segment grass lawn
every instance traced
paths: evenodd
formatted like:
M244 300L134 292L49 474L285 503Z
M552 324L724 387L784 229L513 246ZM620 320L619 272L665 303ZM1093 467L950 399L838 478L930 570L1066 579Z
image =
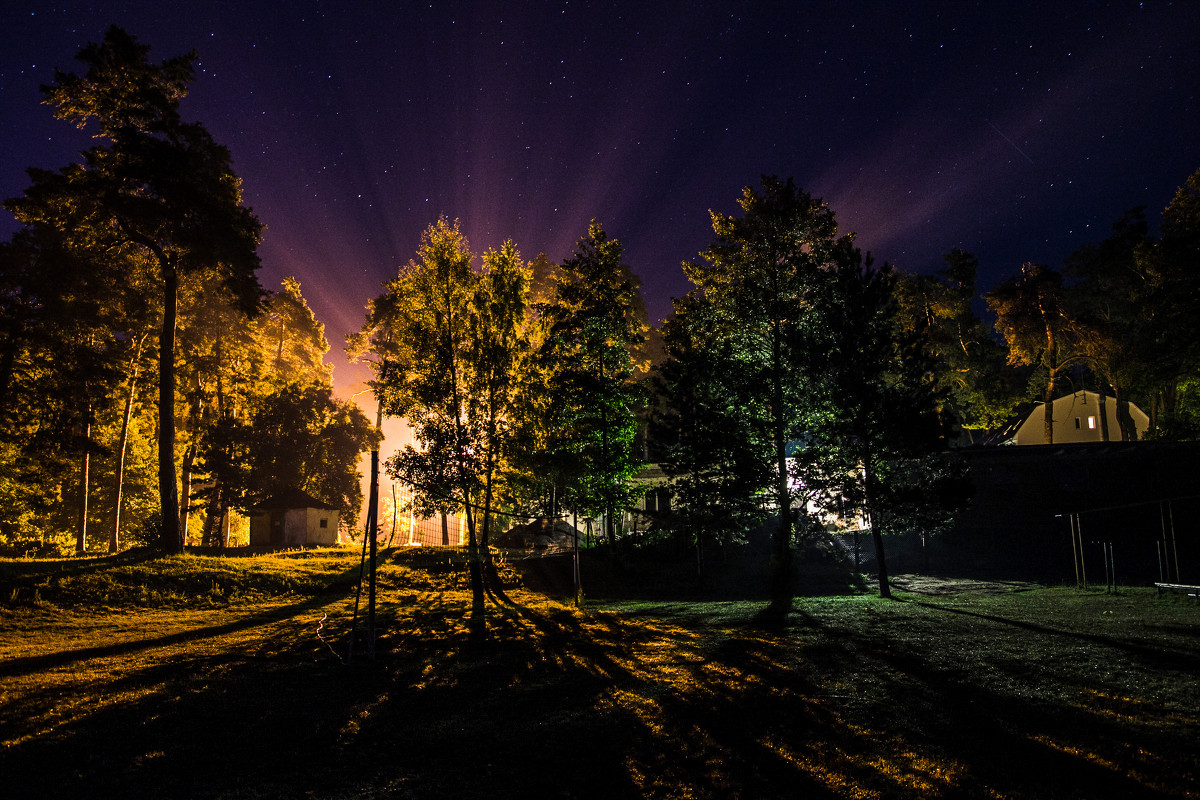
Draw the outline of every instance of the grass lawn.
M1097 591L965 584L887 601L865 594L797 599L785 622L761 622L762 601L590 600L582 611L522 588L508 571L508 589L488 602L486 642L469 636L471 601L463 566L428 551L388 555L380 572L378 657L343 663L359 563L355 552L344 550L246 558L173 557L40 562L0 560L0 796L8 798L101 797L194 798L571 797L1131 798L1200 796L1200 611L1194 600L1130 588L1113 597Z

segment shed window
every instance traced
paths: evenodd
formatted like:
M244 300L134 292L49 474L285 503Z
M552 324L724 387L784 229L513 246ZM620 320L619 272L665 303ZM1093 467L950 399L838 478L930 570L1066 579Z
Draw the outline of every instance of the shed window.
M1088 429L1096 429L1096 418L1093 416L1088 416Z
M1077 417L1073 419L1075 424L1075 429L1079 430L1081 427L1080 418Z
M319 528L328 528L328 518L321 518L319 521Z

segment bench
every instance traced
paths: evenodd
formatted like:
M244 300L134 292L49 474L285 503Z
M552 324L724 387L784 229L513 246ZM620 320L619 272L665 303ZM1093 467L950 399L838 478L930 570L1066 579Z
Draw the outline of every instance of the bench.
M1165 583L1156 583L1155 584L1159 595L1165 592L1182 592L1187 593L1189 597L1200 598L1200 586Z

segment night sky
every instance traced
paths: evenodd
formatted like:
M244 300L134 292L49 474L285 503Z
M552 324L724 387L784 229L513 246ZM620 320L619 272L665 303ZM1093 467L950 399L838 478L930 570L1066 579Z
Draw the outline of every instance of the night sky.
M511 237L527 259L542 251L561 262L595 217L623 243L655 321L690 287L679 268L712 239L707 209L734 213L741 188L765 173L788 177L832 205L843 231L857 231L859 246L907 271L928 272L942 267L941 254L958 245L980 257L983 290L1031 260L1055 266L1081 243L1103 239L1122 210L1146 204L1153 221L1186 177L1200 166L1200 2L943 3L823 2L644 3L564 2L501 3L281 2L2 2L0 17L0 197L18 196L27 185L26 167L59 168L89 141L38 103L55 67L77 71L76 52L115 22L151 46L155 62L196 48L200 70L182 110L230 148L249 203L266 225L261 281L269 289L293 274L327 331L338 364L345 334L361 326L365 303L415 253L421 231L440 215L460 219L476 253ZM334 377L346 392L360 375L340 365ZM16 229L5 214L3 236Z

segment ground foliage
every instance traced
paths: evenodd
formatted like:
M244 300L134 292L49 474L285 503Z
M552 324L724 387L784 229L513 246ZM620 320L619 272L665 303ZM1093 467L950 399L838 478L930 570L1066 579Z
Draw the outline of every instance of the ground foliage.
M375 662L342 663L358 564L357 553L343 550L245 558L100 559L65 562L0 561L0 771L9 797L637 797L1188 797L1200 792L1198 693L1193 672L1199 650L1195 601L1129 588L1114 596L1091 590L897 579L898 602L856 594L798 599L783 624L761 623L762 600L593 601L580 610L517 587L511 569L488 609L488 641L469 638L465 568L456 552L422 550L382 556L379 656ZM99 584L146 585L154 604L114 594ZM194 602L163 602L171 593L196 595Z

